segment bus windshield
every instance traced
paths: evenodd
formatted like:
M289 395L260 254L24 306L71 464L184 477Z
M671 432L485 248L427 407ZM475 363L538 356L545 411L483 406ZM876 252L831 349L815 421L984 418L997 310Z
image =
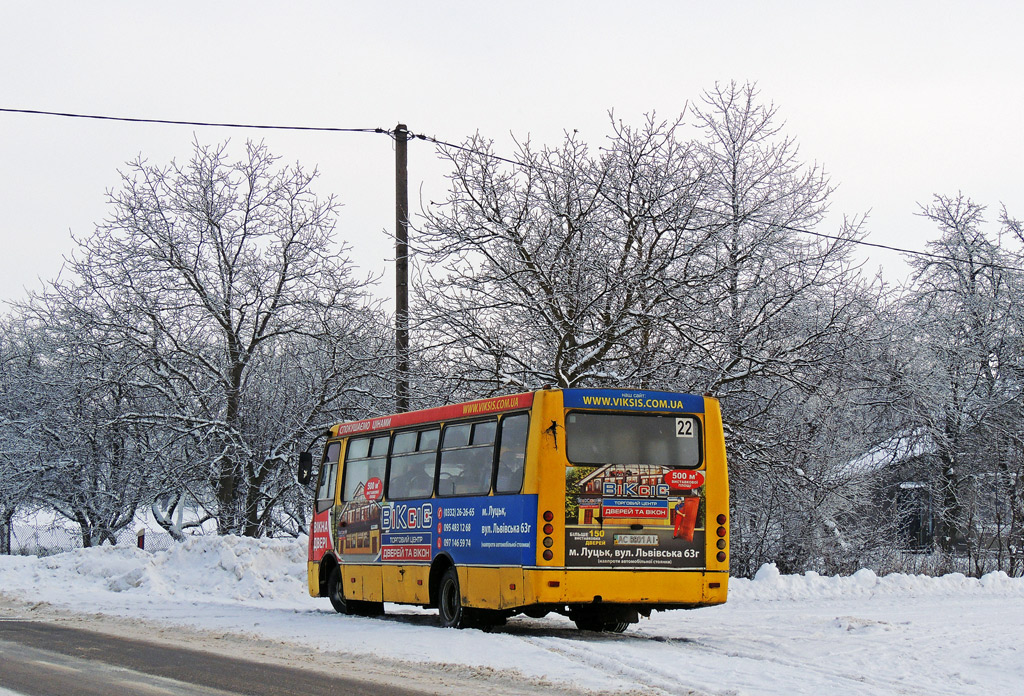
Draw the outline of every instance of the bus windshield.
M697 468L702 462L700 421L693 416L675 415L668 416L639 414L572 412L566 418L566 443L568 461L576 465L646 465L670 468Z

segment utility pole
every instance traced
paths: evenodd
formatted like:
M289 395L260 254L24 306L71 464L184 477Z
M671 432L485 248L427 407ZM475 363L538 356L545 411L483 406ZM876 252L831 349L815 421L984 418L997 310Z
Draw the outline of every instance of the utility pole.
M409 410L409 359L408 298L408 185L407 152L408 130L405 124L400 123L395 127L396 179L396 258L395 265L396 287L396 331L396 412L401 413Z

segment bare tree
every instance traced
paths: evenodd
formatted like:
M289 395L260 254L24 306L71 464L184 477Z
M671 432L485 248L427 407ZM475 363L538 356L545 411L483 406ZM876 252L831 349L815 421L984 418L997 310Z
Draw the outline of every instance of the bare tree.
M911 261L915 271L906 299L907 353L914 357L904 365L902 388L904 414L928 443L935 463L932 483L939 506L939 546L948 551L966 549L979 574L995 546L998 568L1007 569L1004 550L1020 546L1022 440L1019 425L1021 418L1024 334L1020 296L1024 288L1023 255L1013 248L1013 221L1003 210L1001 231L994 237L985 232L984 207L963 195L951 196L936 195L930 204L921 206L920 214L936 224L940 237L928 245L932 256Z
M832 187L819 166L803 164L794 140L783 134L775 106L760 104L755 86L731 84L713 88L688 114L695 119L701 137L685 140L683 117L663 124L649 117L640 129L613 122L613 133L596 155L573 133L557 148L520 147L514 166L493 156L488 143L477 137L458 149L442 150L455 167L448 201L431 211L420 234L426 266L417 314L424 318L417 335L426 347L424 354L458 366L465 394L526 388L546 383L562 386L619 385L713 392L722 398L729 435L734 497L733 564L740 573L753 572L759 563L779 559L794 568L848 565L868 542L852 521L866 497L847 496L843 490L852 477L842 467L872 440L853 425L869 417L866 411L847 420L833 414L860 408L870 383L848 361L866 363L876 336L871 322L881 305L881 286L862 278L850 258L863 221L851 221L824 237L807 233L823 219ZM827 552L840 538L843 554Z
M33 428L38 421L34 418L36 393L31 387L34 356L27 346L23 327L14 318L6 317L0 323L0 554L9 554L12 550L12 527L15 514L35 505L32 451Z
M167 478L169 487L181 481L214 494L200 501L215 516L220 531L259 535L271 529L271 512L280 499L288 457L294 449L348 409L365 408L373 398L364 382L377 364L381 336L380 319L365 295L370 280L354 278L344 247L337 248L333 235L336 205L334 198L320 199L310 189L316 176L297 165L280 168L264 145L249 142L243 160L229 163L226 143L215 147L197 146L187 165L153 166L140 158L128 164L120 190L109 193L111 216L83 241L70 263L75 279L54 284L50 301L64 303L70 324L88 330L110 327L124 344L124 350L141 357L122 379L148 396L147 407L133 413L134 422L159 427L189 460L178 463L186 474ZM180 498L166 489L160 499L173 503Z
M861 277L851 257L855 242L863 235L863 220L848 221L825 236L815 235L834 189L820 166L803 162L795 139L785 133L776 105L762 103L755 84L716 84L690 109L703 136L698 143L708 180L704 201L708 223L715 231L712 245L705 247L701 264L712 270L694 327L673 336L673 343L688 346L689 360L678 363L675 384L696 385L721 397L729 432L733 518L734 570L751 573L763 562L775 560L792 571L812 566L838 538L852 549L857 545L845 539L858 533L847 524L852 506L841 492L849 477L841 468L869 441L850 425L858 418L849 413L865 383L849 367L851 359L864 360L872 337L871 320L880 305L880 286ZM833 411L847 414L849 418L832 418Z
M649 120L638 129L615 122L607 145L596 155L574 134L568 134L559 148L534 151L528 143L521 147L512 166L493 156L489 143L475 136L462 148L442 148L454 168L449 199L431 212L418 236L425 265L415 315L423 318L417 329L430 354L458 363L472 392L530 388L546 383L567 387L623 382L641 386L649 384L657 373L659 323L665 322L669 300L688 295L686 289L702 271L688 264L708 238L698 209L704 180L692 146L677 139L678 124Z
M115 540L117 533L131 523L140 503L148 497L153 433L123 417L139 406L137 391L121 378L130 365L110 337L77 326L73 331L61 317L40 306L11 318L16 328L10 334L14 347L9 376L2 389L9 406L3 426L6 464L11 468L4 482L19 485L16 497L7 499L17 507L43 507L54 511L79 526L84 547Z

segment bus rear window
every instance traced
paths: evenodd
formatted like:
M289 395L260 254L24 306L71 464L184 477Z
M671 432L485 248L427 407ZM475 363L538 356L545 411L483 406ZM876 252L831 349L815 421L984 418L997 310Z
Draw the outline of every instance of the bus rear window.
M567 457L573 465L647 465L674 468L697 468L702 462L702 439L699 420L694 416L678 415L667 416L614 413L569 412L566 419L566 439Z

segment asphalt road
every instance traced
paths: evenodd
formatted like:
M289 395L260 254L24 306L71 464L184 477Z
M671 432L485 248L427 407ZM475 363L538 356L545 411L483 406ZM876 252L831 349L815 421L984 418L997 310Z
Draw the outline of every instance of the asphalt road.
M18 620L0 620L0 696L8 692L30 696L87 696L154 695L197 696L201 695L308 696L320 693L348 695L413 696L431 692L379 684L344 676L336 676L223 656L213 653L168 646L153 642L133 640L50 623Z

